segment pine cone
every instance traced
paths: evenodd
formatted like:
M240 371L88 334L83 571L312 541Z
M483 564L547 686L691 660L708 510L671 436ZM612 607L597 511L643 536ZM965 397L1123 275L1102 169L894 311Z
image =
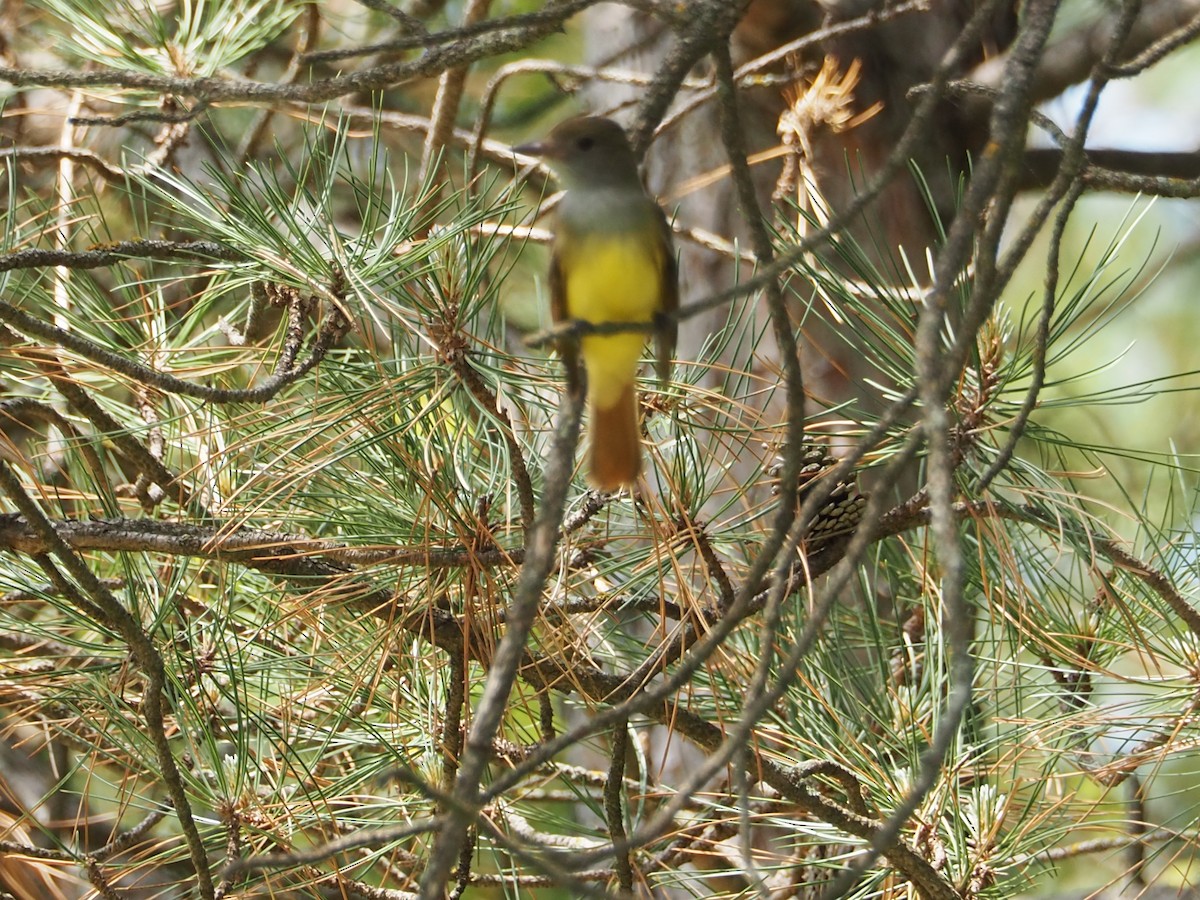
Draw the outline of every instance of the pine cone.
M810 550L825 545L835 538L850 535L860 522L867 497L859 492L855 480L839 482L816 514L808 531L806 542ZM820 443L808 443L802 448L801 466L797 490L798 503L802 504L818 482L824 478L838 461L829 453L829 448ZM766 472L775 482L771 490L777 494L780 489L778 479L784 464L783 456L776 455Z

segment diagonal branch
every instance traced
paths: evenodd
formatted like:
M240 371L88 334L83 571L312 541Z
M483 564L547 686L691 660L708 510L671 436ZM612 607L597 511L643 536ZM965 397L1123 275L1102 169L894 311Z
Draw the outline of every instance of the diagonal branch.
M546 581L554 561L579 432L583 401L578 392L567 392L560 410L560 420L549 458L541 510L527 541L526 557L510 605L505 632L495 652L481 696L474 713L461 764L451 795L455 802L447 811L447 825L437 835L421 885L421 900L438 900L443 896L450 871L458 859L460 849L480 807L479 786L499 728L507 701L523 658Z

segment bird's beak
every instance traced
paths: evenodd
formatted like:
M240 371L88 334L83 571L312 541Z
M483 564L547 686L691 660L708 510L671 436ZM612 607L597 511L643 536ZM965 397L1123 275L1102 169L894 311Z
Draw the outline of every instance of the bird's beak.
M512 148L514 153L527 156L538 157L542 157L546 155L547 147L545 142L539 141L529 143L516 146Z

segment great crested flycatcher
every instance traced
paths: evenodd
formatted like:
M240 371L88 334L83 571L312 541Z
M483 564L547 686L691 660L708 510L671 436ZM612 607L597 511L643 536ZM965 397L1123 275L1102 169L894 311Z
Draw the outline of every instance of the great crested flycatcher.
M551 311L555 323L576 320L592 323L657 323L657 373L662 382L669 380L677 329L675 319L659 315L678 308L678 276L670 229L663 211L645 189L639 176L636 158L621 127L607 118L582 116L558 124L544 140L515 148L517 152L542 157L556 174L566 192L556 210L552 259L550 267ZM646 336L642 331L604 335L584 335L577 344L569 339L559 345L571 391L581 387L580 356L586 377L591 439L589 481L603 491L634 484L639 474L641 458L635 378Z

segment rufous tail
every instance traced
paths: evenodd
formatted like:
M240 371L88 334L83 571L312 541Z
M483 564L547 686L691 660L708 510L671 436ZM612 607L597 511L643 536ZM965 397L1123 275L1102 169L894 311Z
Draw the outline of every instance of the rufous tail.
M590 431L591 441L589 482L599 490L610 491L635 484L640 470L641 460L637 402L634 384L630 382L612 406L602 408L593 403L590 412Z

